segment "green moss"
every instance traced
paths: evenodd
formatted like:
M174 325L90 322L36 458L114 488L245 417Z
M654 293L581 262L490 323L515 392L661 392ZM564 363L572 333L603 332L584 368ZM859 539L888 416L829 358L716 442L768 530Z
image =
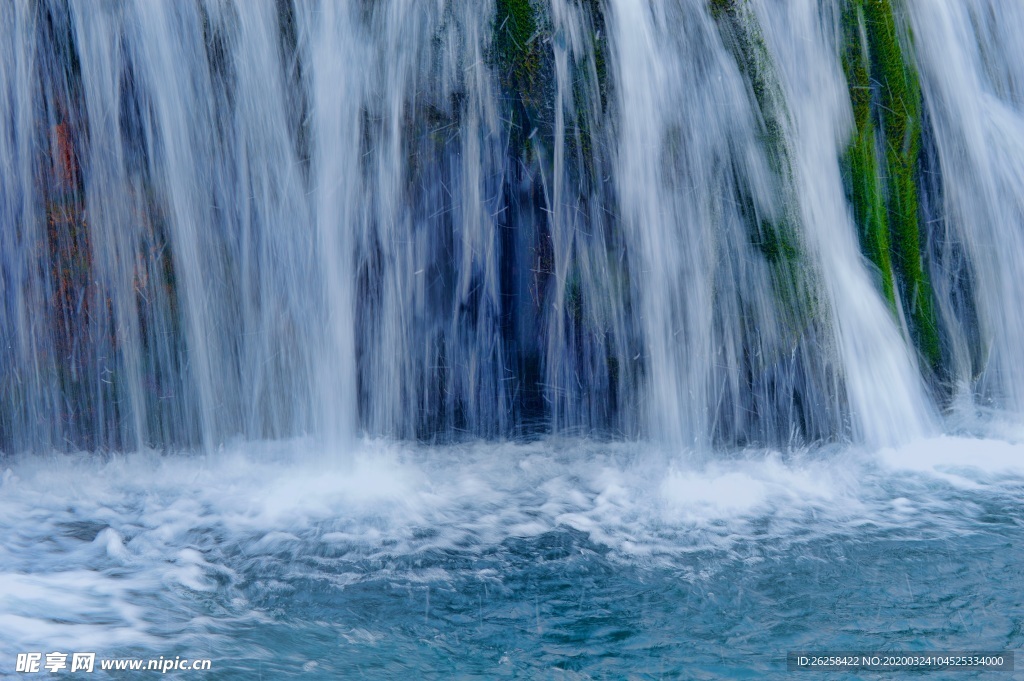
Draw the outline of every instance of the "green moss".
M783 308L794 315L799 327L813 313L814 305L808 293L801 241L798 232L800 220L797 210L798 205L785 132L788 112L775 67L757 19L744 0L709 0L709 8L717 24L725 46L732 53L741 72L748 84L753 102L760 114L761 127L759 135L782 199L779 213L768 218L756 212L751 196L738 197L747 222L751 227L751 241L762 253L771 267L775 290ZM737 177L737 187L743 186Z
M871 114L870 56L863 8L859 4L851 3L844 18L845 40L846 48L843 55L843 65L846 72L856 127L854 138L845 156L851 202L862 249L880 272L882 289L886 299L895 313L896 297L890 254L888 217L882 189L876 151L876 139Z
M864 251L882 272L884 293L894 306L896 292L891 273L895 271L901 299L909 312L911 332L921 354L931 368L936 369L941 359L940 342L936 325L932 289L922 260L917 177L921 132L921 94L916 72L903 55L892 0L850 0L844 20L846 46L843 62L849 84L856 126L855 136L846 154L851 199ZM880 135L885 147L881 154L877 151L876 135ZM883 161L885 173L879 172Z
M780 224L771 222L767 220L762 220L754 241L770 263L775 264L785 263L799 257L800 252L794 240L791 227L785 223Z
M714 18L719 19L728 14L732 14L736 11L738 3L742 0L708 0L710 10Z
M505 117L510 123L510 142L512 150L526 161L534 145L533 136L539 132L541 140L549 141L553 131L553 123L547 103L551 101L550 84L551 61L544 34L549 28L532 0L497 0L494 24L494 37L489 58L499 76L506 112Z
M733 54L739 68L748 83L763 123L760 133L774 171L788 181L792 176L791 167L788 161L785 136L785 122L788 112L772 59L759 24L753 13L742 0L711 0L712 15L716 18L723 41Z
M537 38L538 24L537 13L530 0L497 0L495 24L495 43L501 68L506 80L506 84L526 99L530 99L536 83L542 56Z

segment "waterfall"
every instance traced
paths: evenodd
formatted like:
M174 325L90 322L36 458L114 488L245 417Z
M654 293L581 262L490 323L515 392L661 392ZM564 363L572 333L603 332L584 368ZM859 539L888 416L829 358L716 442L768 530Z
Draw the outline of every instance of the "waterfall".
M941 293L939 307L952 332L951 378L958 390L981 396L981 406L1004 408L1018 416L1024 408L1024 364L1021 360L1024 317L1019 302L1024 291L1024 198L1019 190L1024 182L1024 48L1018 39L1024 29L1024 7L994 2L964 3L942 1L926 8L908 3L927 110L934 129L929 179L937 186L927 229Z
M842 366L856 437L876 446L920 437L933 428L929 406L916 361L900 333L898 317L889 313L880 290L874 286L858 249L855 230L844 198L839 158L851 131L850 107L839 61L834 26L839 13L819 12L814 2L791 2L781 11L758 4L758 15L779 68L791 114L789 121L797 200L807 248L813 254L813 268L820 280L821 302L832 321L830 344Z
M1024 52L1024 11L1005 3L796 0L780 6L761 0L474 0L101 2L15 0L0 11L0 450L211 448L231 438L275 439L305 434L335 442L364 434L406 439L516 438L542 433L651 438L675 449L796 446L839 441L885 446L935 432L953 409L1024 409L1022 282L1024 278Z

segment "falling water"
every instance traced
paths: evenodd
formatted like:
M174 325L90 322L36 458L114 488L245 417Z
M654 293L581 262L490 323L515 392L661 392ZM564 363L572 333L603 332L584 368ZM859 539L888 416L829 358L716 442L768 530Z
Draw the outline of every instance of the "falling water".
M1019 240L1020 88L1011 29L1020 13L953 2L893 17L907 67L921 73L921 158L909 160L920 197L920 251L866 259L845 153L854 130L842 45L853 34L875 69L882 68L871 17L858 4L798 2L779 10L758 2L428 2L86 3L12 2L2 10L2 287L0 441L6 449L183 447L307 434L336 441L361 433L428 440L517 436L544 432L646 437L693 449L853 440L882 446L935 431L941 412L978 394L984 406L1020 410ZM882 167L873 180L899 219L899 177ZM885 91L873 102L878 150L886 143Z
M846 409L858 439L887 444L924 433L929 410L912 360L878 292L873 288L858 252L840 181L839 153L849 113L834 46L824 39L825 24L810 4L794 4L789 12L745 7L714 19L700 3L680 6L612 2L619 70L621 125L617 187L640 278L644 337L650 368L647 397L653 433L683 445L717 436L736 442L826 438L843 432Z
M92 651L104 658L211 658L216 678L406 678L411 672L447 678L782 677L781 650L1020 649L1024 408L1024 7L991 0L11 0L0 2L0 538L0 675L30 651Z
M758 15L777 60L791 114L790 133L801 218L808 250L812 252L822 289L822 303L833 320L832 345L844 370L855 434L876 447L919 437L932 429L930 409L914 358L880 292L874 287L860 253L844 196L838 158L850 135L849 103L840 65L834 25L839 13L820 13L813 2L792 2L782 12L758 5Z
M579 168L587 163L595 186L600 153L592 139L603 122L589 28L578 7L553 5L554 57L529 103L512 98L495 62L495 7L479 3L263 3L243 6L220 3L107 4L16 3L3 10L7 65L4 75L4 400L0 421L6 446L117 447L216 443L236 433L252 439L306 433L337 437L363 430L402 437L446 437L451 434L508 435L535 427L618 429L630 411L625 394L610 406L607 394L627 391L626 270L603 214L609 210L599 190L582 188ZM591 71L590 89L574 88L569 68ZM558 103L553 113L538 100L551 94Z
M1024 199L1020 190L1024 183L1024 47L1019 38L1024 27L1024 9L1019 4L992 2L969 3L939 2L927 8L908 3L927 110L934 129L931 141L933 148L929 170L935 196L927 229L941 291L941 311L951 329L952 377L958 390L982 396L981 405L1007 409L1019 416L1024 407L1024 364L1021 360L1024 335L1024 314L1019 303L1024 288Z

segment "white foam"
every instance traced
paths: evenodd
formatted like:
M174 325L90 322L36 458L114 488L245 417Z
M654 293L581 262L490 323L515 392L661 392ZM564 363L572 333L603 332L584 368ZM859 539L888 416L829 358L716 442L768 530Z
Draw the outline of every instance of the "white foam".
M1004 473L1009 474L1024 473L1024 444L993 439L983 439L948 435L934 438L921 439L899 448L887 448L880 451L878 456L889 468L941 474L953 468L973 470L978 473Z
M307 442L238 444L210 456L162 456L149 452L117 457L62 456L13 458L0 489L0 597L8 605L0 624L3 653L32 642L115 645L157 637L156 628L196 610L196 598L222 597L238 618L260 617L237 587L254 568L265 574L259 588L287 592L292 578L311 574L337 590L386 574L408 585L450 580L449 568L417 563L435 551L501 556L505 541L529 542L549 532L580 531L611 560L684 562L695 551L729 551L756 542L759 555L818 537L877 529L919 534L967 532L987 494L1018 494L1024 475L1024 444L946 436L872 453L854 450L798 453L744 452L708 461L684 453L672 457L643 445L556 440L526 444L484 444L432 449L370 440L346 456L328 457ZM208 626L197 620L179 626L182 637ZM501 570L477 574L498 589ZM310 555L327 556L328 563L308 562ZM368 573L361 560L379 566Z

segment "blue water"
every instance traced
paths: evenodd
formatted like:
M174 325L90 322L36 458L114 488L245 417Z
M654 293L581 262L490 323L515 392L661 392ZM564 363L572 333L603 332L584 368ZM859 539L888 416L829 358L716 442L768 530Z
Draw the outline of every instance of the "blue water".
M707 462L697 455L661 453L648 445L567 440L430 448L376 441L356 443L343 452L306 441L234 444L212 455L53 456L6 459L0 495L0 672L12 673L16 652L93 651L101 657L208 657L212 672L179 672L179 678L538 678L571 679L768 678L850 678L854 675L785 671L789 650L1014 650L1024 644L1024 446L1007 440L940 437L877 453L847 448L788 453L749 451ZM927 672L927 678L978 678L979 672Z

